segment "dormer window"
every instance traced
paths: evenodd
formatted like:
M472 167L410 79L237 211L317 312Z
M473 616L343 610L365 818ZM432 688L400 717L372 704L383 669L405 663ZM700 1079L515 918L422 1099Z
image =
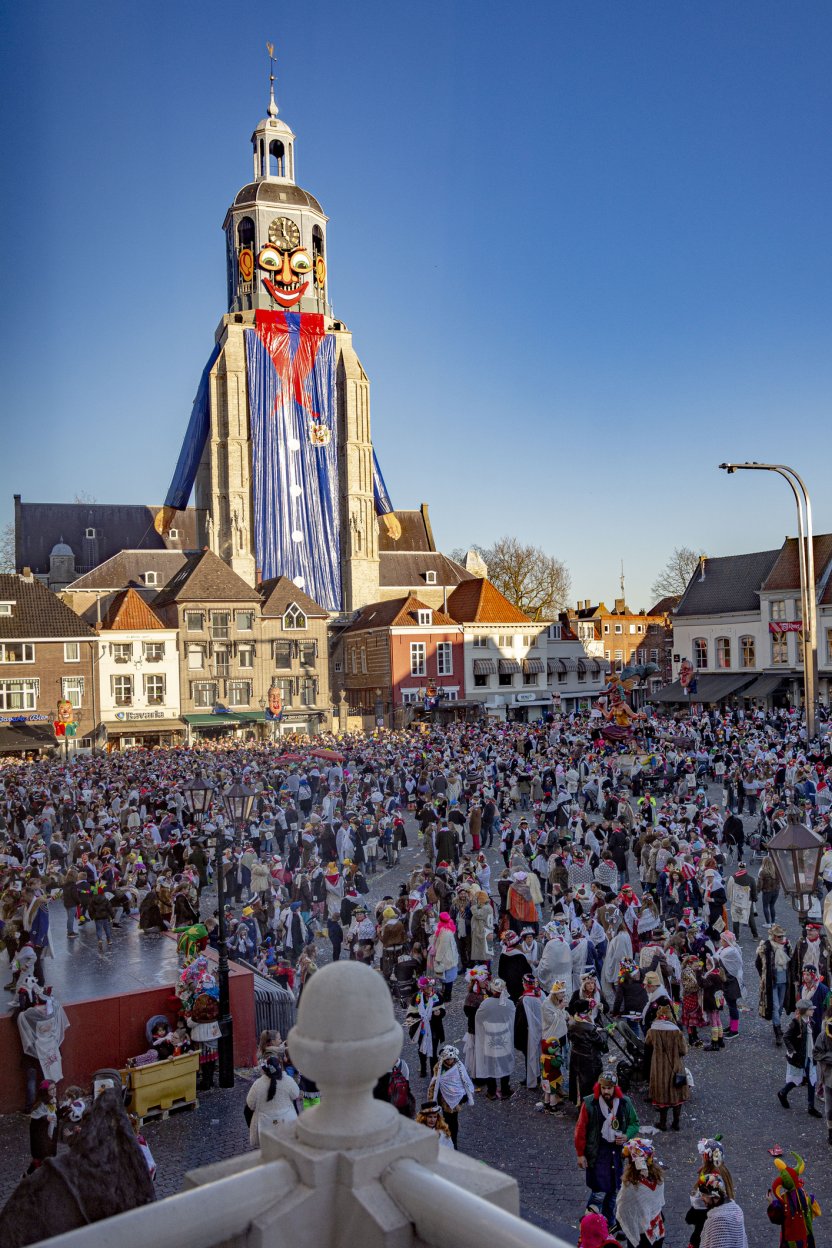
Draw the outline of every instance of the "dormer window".
M431 585L435 585L437 582L437 573L433 570L428 570L425 574L425 580L426 584Z
M287 609L283 618L283 627L284 631L294 631L305 630L307 626L307 619L305 615L297 605L292 602Z
M95 539L97 536L97 532L95 528L91 527L87 527L85 530L85 538L90 539Z
M146 571L143 575L145 585L150 586L155 586L158 582L158 575L156 571Z
M173 528L168 531L168 539L174 541L179 540L179 533L178 529Z
M13 606L15 605L13 601L7 601L5 602L0 602L0 616L7 617L11 617L13 613Z
M423 610L421 609L417 611L417 621L420 626L428 626L432 625L432 610Z

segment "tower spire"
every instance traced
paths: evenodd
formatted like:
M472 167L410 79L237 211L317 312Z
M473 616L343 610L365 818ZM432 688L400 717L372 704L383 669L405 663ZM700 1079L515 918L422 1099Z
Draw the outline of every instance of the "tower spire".
M270 100L268 108L268 116L275 119L278 115L278 109L275 100L274 88L275 78L275 67L274 44L268 41L266 45L270 61Z

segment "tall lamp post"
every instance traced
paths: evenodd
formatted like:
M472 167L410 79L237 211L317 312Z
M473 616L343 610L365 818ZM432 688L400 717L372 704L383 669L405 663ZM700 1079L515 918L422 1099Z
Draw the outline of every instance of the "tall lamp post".
M222 836L217 828L215 839L215 853L214 868L217 885L218 917L218 954L219 1006L221 1036L218 1041L218 1081L221 1088L234 1087L233 1046L233 1029L229 1006L229 977L226 934ZM183 791L186 802L200 829L216 794L215 787L202 776L197 776Z
M218 882L219 932L218 937L219 986L220 996L219 1001L220 1023L222 1034L218 1048L219 1061L218 1070L220 1087L234 1087L233 1046L233 1022L230 1007L228 956L224 912L224 884L222 868L222 838L217 835L217 847L216 870ZM253 791L236 781L222 796L222 803L226 817L237 833L242 830L249 818L255 795Z
M786 465L753 462L723 463L718 466L730 475L738 470L755 470L775 472L788 482L796 502L798 523L798 546L801 584L802 617L804 637L803 658L804 697L808 742L816 736L817 636L816 585L815 577L811 499L804 482L797 472Z
M773 859L782 886L802 921L809 912L815 895L821 859L825 846L823 839L803 824L792 818L784 829L768 841L767 848Z

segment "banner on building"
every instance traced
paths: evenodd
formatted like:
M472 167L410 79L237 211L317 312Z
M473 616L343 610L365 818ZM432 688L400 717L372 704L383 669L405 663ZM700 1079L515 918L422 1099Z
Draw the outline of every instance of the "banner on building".
M260 578L286 576L327 610L342 609L340 513L338 490L338 433L335 415L335 336L326 333L322 315L257 310L254 328L245 331L252 454L252 483L255 560Z
M780 634L794 632L802 632L803 628L803 624L802 620L796 620L792 621L769 621L769 631L773 634Z

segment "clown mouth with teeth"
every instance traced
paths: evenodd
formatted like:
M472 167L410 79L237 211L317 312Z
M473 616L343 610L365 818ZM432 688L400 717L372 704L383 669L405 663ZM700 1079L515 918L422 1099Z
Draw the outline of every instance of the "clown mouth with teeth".
M305 248L299 247L284 253L271 244L262 248L257 259L258 267L271 275L262 277L263 284L271 298L283 308L293 308L301 299L309 287L309 280L304 276L312 271L312 261Z

